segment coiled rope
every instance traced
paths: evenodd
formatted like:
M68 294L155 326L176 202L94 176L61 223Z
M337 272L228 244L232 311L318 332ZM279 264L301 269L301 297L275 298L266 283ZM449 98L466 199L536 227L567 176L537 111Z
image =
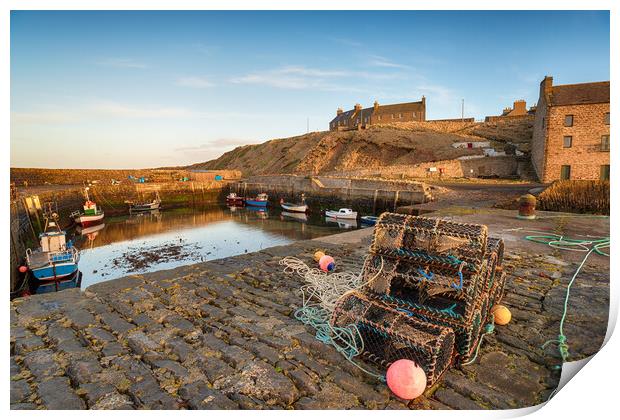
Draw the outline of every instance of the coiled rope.
M279 263L285 267L284 272L288 274L297 274L305 280L306 284L301 287L303 306L294 312L294 316L301 322L314 328L316 332L315 336L319 341L332 346L352 364L364 372L384 382L386 381L384 376L367 370L351 359L363 353L364 349L363 339L356 325L352 324L342 327L334 326L329 322L337 301L342 295L349 291L359 289L372 281L381 274L383 267L383 257L381 261L381 267L374 277L363 283L362 275L348 272L327 273L315 268L311 268L297 257L285 257Z
M609 257L609 253L602 251L610 247L610 237L587 239L583 240L579 239L565 238L564 236L555 234L546 234L544 235L534 235L526 236L525 239L534 242L546 244L553 248L570 251L583 252L587 252L568 284L564 301L563 309L563 313L560 321L559 332L557 339L549 340L544 343L541 348L544 349L551 343L556 343L563 363L567 361L569 356L569 347L567 342L567 338L564 333L564 325L568 311L568 304L571 288L581 270L592 253ZM562 368L559 364L556 369Z

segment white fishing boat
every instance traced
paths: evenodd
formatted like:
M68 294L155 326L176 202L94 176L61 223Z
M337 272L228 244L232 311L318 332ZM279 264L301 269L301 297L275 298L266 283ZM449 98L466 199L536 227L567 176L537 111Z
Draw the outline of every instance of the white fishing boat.
M357 219L357 212L355 212L351 209L347 208L342 208L337 211L331 210L326 210L325 212L325 216L328 217L336 219Z
M305 203L305 197L303 193L301 196L301 203L298 204L285 202L284 201L283 199L280 200L280 204L284 211L291 212L304 213L308 210L308 206Z

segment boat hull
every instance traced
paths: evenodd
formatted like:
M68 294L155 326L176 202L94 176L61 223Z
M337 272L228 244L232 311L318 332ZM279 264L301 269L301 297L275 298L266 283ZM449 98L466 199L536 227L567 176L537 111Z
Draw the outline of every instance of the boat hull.
M45 281L63 279L72 275L78 270L78 263L71 261L66 262L57 263L31 269L31 271L36 280L41 281Z
M285 211L290 212L302 213L306 213L308 206L304 204L303 205L287 203L282 203L281 206Z
M325 211L325 216L330 218L337 219L353 220L357 219L357 214L356 212L350 213L347 214L333 211Z
M267 207L268 201L258 200L245 200L246 205L250 206L259 207Z
M378 219L379 218L372 216L362 216L361 219L361 223L365 225L372 226L374 226L376 223Z
M104 214L102 211L100 214L90 215L85 215L83 214L75 217L74 220L77 224L79 224L83 226L90 226L98 223L104 218Z
M160 203L150 203L152 204L140 205L134 205L130 207L130 212L145 212L154 210L158 210L160 207Z
M55 281L45 281L39 282L35 285L30 289L36 294L48 293L63 290L79 287L81 286L82 274L81 272L77 271L72 275Z
M230 206L242 206L244 203L244 199L240 197L236 197L238 198L227 198L226 200L226 204Z

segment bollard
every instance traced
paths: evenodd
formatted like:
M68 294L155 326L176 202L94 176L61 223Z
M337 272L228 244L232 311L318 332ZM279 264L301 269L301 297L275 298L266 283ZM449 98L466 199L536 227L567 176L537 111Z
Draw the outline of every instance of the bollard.
M536 219L535 211L536 203L536 199L533 195L529 194L524 194L526 195L521 196L519 200L519 205L517 218L522 219Z

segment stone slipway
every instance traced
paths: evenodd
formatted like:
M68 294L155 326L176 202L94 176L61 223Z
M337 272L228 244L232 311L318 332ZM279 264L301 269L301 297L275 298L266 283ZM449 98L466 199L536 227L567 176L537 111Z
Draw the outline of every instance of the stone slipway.
M513 313L513 321L485 339L479 359L469 367L450 369L438 385L408 405L392 396L385 386L347 363L339 353L316 340L312 332L292 316L300 301L301 278L282 274L281 257L293 254L311 264L313 251L322 247L335 256L339 269L358 271L368 246L371 230L360 230L181 268L122 278L91 286L84 292L72 290L15 300L11 304L11 409L178 409L294 408L299 409L357 408L390 409L498 409L524 407L542 403L554 389L560 375L556 348L540 349L545 340L556 338L566 284L577 267L577 257L523 241L520 231L506 231L507 250L504 270L508 273L506 303ZM572 289L569 314L565 330L572 360L593 354L601 345L606 331L609 296L608 259L594 256ZM493 234L521 227L510 212L486 210L477 217L468 212L451 212L451 217L488 223ZM560 224L557 217L536 222L537 229L555 230L588 228L590 234L606 234L609 220L568 218Z

